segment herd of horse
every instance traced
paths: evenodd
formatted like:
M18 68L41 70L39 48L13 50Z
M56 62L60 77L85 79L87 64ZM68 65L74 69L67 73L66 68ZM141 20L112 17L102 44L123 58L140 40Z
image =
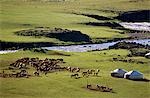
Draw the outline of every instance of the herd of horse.
M31 74L35 76L39 76L42 72L43 73L46 75L47 73L59 71L68 71L74 74L71 74L71 77L73 77L77 78L79 75L79 73L81 73L83 77L89 77L87 76L94 74L92 75L98 76L98 73L101 71L98 69L89 69L82 71L81 68L78 67L64 66L61 64L65 63L63 59L51 59L45 58L47 59L42 60L37 57L36 58L32 58L26 57L27 58L23 58L19 59L13 63L10 64L8 68L10 71L11 69L13 73L9 73L9 74L4 71L1 74L0 72L0 77L5 77L3 78L10 77L28 77L32 75L30 74L29 75L28 69L30 69L32 67L34 70L35 71ZM18 71L15 71L16 70Z
M51 59L45 58L47 59L42 60L37 57L36 58L32 58L26 57L27 58L23 58L19 59L13 63L10 64L8 68L9 70L9 72L8 72L4 70L3 70L1 74L0 72L0 77L7 78L11 77L16 78L24 77L29 78L29 76L39 76L44 73L46 76L49 73L53 72L66 71L70 72L71 74L71 78L75 78L76 79L80 78L80 75L82 75L82 77L86 77L86 78L90 76L98 76L98 75L100 71L99 69L84 69L80 70L82 69L78 67L66 66L64 66L63 63L65 63L63 59ZM97 89L103 92L110 92L113 90L110 88L106 87L97 85ZM89 89L92 89L92 85L87 85L88 90ZM32 71L28 69L31 69L32 67Z
M60 66L62 62L63 63L64 63L63 60L64 59L49 59L47 58L43 60L41 60L38 58L30 58L26 57L26 58L19 59L13 63L10 64L8 68L10 71L11 69L13 73L6 73L4 70L1 74L0 72L0 76L5 78L8 77L27 77L31 76L28 71L28 69L33 68L34 70L33 74L36 76L38 76L41 74L39 73L44 73L46 75L47 73L59 70L62 70L66 68Z
M98 85L98 83L96 86L89 84L87 84L87 89L99 91L104 92L113 92L113 89L102 85Z
M89 77L90 75L97 76L98 76L98 75L100 71L99 69L89 69L85 71L82 71L81 73L83 78L84 77ZM80 78L79 75L79 73L74 73L76 74L72 74L71 77L72 79L74 77L76 79ZM79 72L79 71L80 70L76 71Z

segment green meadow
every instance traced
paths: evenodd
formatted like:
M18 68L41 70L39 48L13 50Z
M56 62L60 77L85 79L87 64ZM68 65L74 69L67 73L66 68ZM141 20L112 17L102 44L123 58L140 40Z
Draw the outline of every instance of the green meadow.
M127 54L130 53L128 50L124 50L118 49L120 50L113 50L97 51L93 52L77 53L70 52L72 53L59 52L71 56L64 56L56 54L55 53L57 52L51 51L47 53L47 54L28 51L22 51L15 53L8 54L4 54L0 56L1 60L1 69L3 69L7 68L9 64L20 58L27 57L39 57L40 59L51 58L63 58L65 62L64 66L70 66L77 67L75 66L82 68L82 70L91 69L100 69L99 77L91 76L88 78L82 78L76 79L69 77L72 73L65 71L50 73L45 76L46 75L41 75L41 77L18 78L0 78L1 83L0 96L3 98L57 98L101 98L99 97L106 98L147 98L150 96L149 89L149 82L135 81L124 79L118 78L114 78L110 76L110 71L111 71L117 68L122 68L128 70L128 71L133 70L138 70L142 72L146 78L150 79L149 70L149 65L150 61L149 60L144 58L145 57L132 57L129 59L134 59L138 61L144 61L149 63L144 64L130 63L120 62L116 62L112 61L112 58L118 56L126 58ZM87 90L86 87L87 82L91 84L99 84L107 86L112 87L114 91L114 93L101 92ZM81 73L80 76L82 77Z
M102 40L104 37L107 41L107 39L120 38L125 38L129 36L125 34L120 34L121 30L113 29L109 27L105 26L100 27L94 26L89 26L80 24L78 23L93 22L106 22L103 20L96 20L96 19L80 15L76 15L72 13L90 14L108 17L111 18L118 15L118 11L123 12L123 11L140 10L149 9L149 0L143 0L141 3L140 1L136 2L130 2L127 0L96 0L68 0L64 2L62 0L61 2L57 2L54 0L2 0L0 1L1 5L1 33L0 40L10 42L45 42L62 43L64 43L54 38L47 38L43 37L39 38L31 37L18 36L14 34L14 32L31 28L33 28L41 26L53 28L57 27L60 28L76 30L82 31L82 33L86 34L93 39L97 39ZM118 20L109 20L114 22L118 22ZM111 12L108 10L111 10L115 12Z
M8 68L9 64L13 63L18 59L25 57L39 57L40 59L51 58L57 59L62 58L66 63L62 66L68 66L79 67L83 70L90 69L100 69L99 77L93 76L88 77L90 78L82 78L76 79L69 77L72 73L65 71L49 73L45 76L43 73L40 77L18 78L0 78L0 98L150 98L150 82L135 81L119 78L112 78L109 72L117 68L122 68L128 71L133 70L137 70L143 73L145 78L150 79L150 60L144 57L130 57L126 56L131 52L129 50L121 49L112 49L110 50L97 51L87 52L71 52L49 51L46 53L41 53L29 51L30 50L25 51L19 50L21 51L15 53L1 54L0 57L0 72ZM54 38L41 37L39 38L36 37L20 36L15 35L14 32L22 30L31 29L39 27L62 28L72 30L78 30L87 35L95 42L104 41L116 38L126 38L129 36L126 34L122 34L123 30L116 29L106 26L92 26L81 24L79 23L98 22L113 22L117 23L121 21L112 18L119 15L119 13L127 11L140 10L145 10L150 9L150 0L133 0L136 2L129 2L132 0L68 0L64 1L46 0L0 0L0 41L13 42L51 42L55 44L67 43ZM104 85L113 88L114 93L92 91L87 89L86 88L87 83ZM114 57L126 59L131 59L137 61L142 61L147 62L143 64L115 61L112 60ZM82 14L89 14L102 16L113 19L111 20L99 20L85 16L81 15L77 15L73 13ZM69 45L72 42L68 42Z

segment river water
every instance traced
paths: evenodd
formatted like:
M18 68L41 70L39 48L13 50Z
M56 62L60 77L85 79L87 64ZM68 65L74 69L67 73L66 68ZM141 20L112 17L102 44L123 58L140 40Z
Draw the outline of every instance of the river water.
M93 44L79 45L64 46L58 46L46 47L42 47L42 49L53 50L61 51L70 52L85 52L93 50L101 50L109 48L108 47L113 45L119 42L120 42L122 41L119 41L115 42L111 42L99 44ZM134 42L145 45L150 45L150 39L143 39L139 40L121 40L123 41L130 42ZM19 51L17 50L3 50L5 51L0 51L0 54L13 53Z
M13 53L18 51L20 50L2 50L4 51L0 51L0 54Z
M99 44L94 44L82 45L78 45L64 46L60 46L46 47L42 47L43 49L54 50L62 51L71 52L84 52L94 50L101 50L109 48L109 46L111 46L119 42L122 42L120 41L116 41L118 42L111 42ZM150 39L144 39L140 40L122 40L122 41L131 42L135 42L140 44L147 45L147 44L150 45Z
M120 25L127 29L135 30L144 31L150 31L150 23L146 22L139 23L137 22L133 23L127 22L122 22L118 24L120 24Z
M71 52L84 52L94 50L100 50L107 49L108 47L113 45L119 42L121 42L122 41L118 41L116 42L111 42L99 44L93 44L79 45L63 46L58 46L46 47L42 47L43 49L54 50L62 51ZM129 23L123 22L118 24L122 25L124 28L135 30L139 30L150 31L150 23L145 23L147 22L141 23ZM150 39L143 39L139 40L121 40L123 41L130 42L135 42L137 43L146 45L146 44L150 45ZM19 50L3 50L5 51L0 51L0 54L3 54L16 52Z

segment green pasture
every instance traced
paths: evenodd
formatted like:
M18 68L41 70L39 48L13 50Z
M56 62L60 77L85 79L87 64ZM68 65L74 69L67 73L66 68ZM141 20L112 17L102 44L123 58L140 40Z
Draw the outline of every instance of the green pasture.
M1 60L0 63L0 69L6 69L9 65L11 63L20 58L27 57L39 57L40 59L51 58L63 58L66 63L62 65L65 66L69 66L78 67L82 68L82 71L89 69L100 69L100 72L99 77L91 76L88 78L82 78L78 79L70 78L71 73L66 71L50 73L46 76L45 75L41 75L41 77L17 78L0 78L1 84L0 90L0 94L1 98L102 98L147 98L150 96L149 89L149 82L145 82L135 81L117 78L114 78L110 76L110 71L111 71L117 68L122 68L129 71L132 70L137 70L142 72L146 78L150 79L149 70L149 66L150 60L147 59L143 57L132 57L129 59L134 59L138 61L144 61L148 63L142 64L132 63L118 62L112 61L113 56L114 57L118 57L123 58L129 58L125 56L130 53L128 50L123 50L119 49L121 50L108 50L91 52L77 53L71 52L67 52L51 51L46 54L28 51L21 51L14 53L0 55ZM107 93L87 90L85 87L86 87L87 82L91 84L99 84L114 88L114 93ZM80 76L82 76L81 73ZM69 56L66 55L71 55Z
M150 94L150 82L133 81L124 79L114 78L110 76L110 71L111 71L117 68L122 68L129 71L132 70L137 70L143 73L146 78L150 79L150 72L149 70L150 60L143 57L126 57L131 51L120 49L117 50L108 50L89 52L77 53L79 52L70 52L50 51L46 53L41 53L29 51L20 51L15 53L1 54L0 57L0 72L8 68L9 64L12 63L18 59L25 57L39 57L40 59L51 58L63 58L66 63L62 66L68 66L79 67L83 70L90 69L100 69L99 77L91 76L88 78L84 78L76 79L70 78L71 73L66 71L50 73L46 76L41 74L41 77L17 78L0 78L0 98L149 98ZM52 0L0 0L0 40L8 42L52 42L56 44L66 43L55 38L37 37L30 37L18 36L13 33L21 30L28 29L38 27L63 28L65 29L78 30L87 35L91 37L93 41L113 39L116 38L126 38L129 36L125 34L121 34L122 30L115 29L105 26L89 26L78 23L97 22L119 22L119 20L98 20L85 16L73 14L74 13L83 14L90 14L108 17L108 18L112 18L118 15L120 12L136 10L145 10L150 9L150 0L133 0L136 2L129 2L132 0L67 0L59 2ZM93 84L99 84L114 88L114 93L108 93L92 91L85 89L87 82ZM133 63L128 63L116 61L112 61L113 57L128 59L133 59L137 61L143 61L148 63L141 64ZM69 44L72 42L66 42Z
M97 39L101 40L101 38L109 39L118 38L124 38L128 37L128 36L124 34L120 34L119 32L123 32L107 27L108 26L100 27L88 26L79 24L77 23L94 22L105 22L107 21L93 19L85 16L72 14L73 13L79 13L83 14L84 13L98 15L107 17L111 18L118 15L118 11L125 11L136 10L149 9L149 0L142 0L142 2L139 1L135 2L130 2L127 0L70 0L58 2L55 2L55 0L1 0L0 2L1 6L0 7L1 11L0 15L1 19L1 25L0 23L1 28L0 33L0 40L4 41L17 42L45 42L62 43L64 43L54 38L48 38L40 37L42 38L28 37L18 36L13 33L13 32L17 31L36 27L41 26L45 26L53 28L58 27L58 28L75 29L79 30L88 35L93 39ZM115 12L110 12L109 10L113 10ZM119 20L110 20L116 22Z

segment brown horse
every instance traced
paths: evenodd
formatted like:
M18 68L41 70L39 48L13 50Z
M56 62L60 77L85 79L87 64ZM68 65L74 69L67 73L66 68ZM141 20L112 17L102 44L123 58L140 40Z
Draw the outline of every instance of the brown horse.
M92 88L92 85L91 84L87 84L87 88L90 89Z
M73 74L72 73L71 78L73 77L77 78L79 75L80 74Z
M39 72L35 71L37 72L34 72L35 77L36 76L39 76Z
M86 77L84 76L88 77L89 76L88 71L84 71L86 72L82 72L83 77Z
M94 73L94 75L98 76L98 74L100 71L98 68Z

